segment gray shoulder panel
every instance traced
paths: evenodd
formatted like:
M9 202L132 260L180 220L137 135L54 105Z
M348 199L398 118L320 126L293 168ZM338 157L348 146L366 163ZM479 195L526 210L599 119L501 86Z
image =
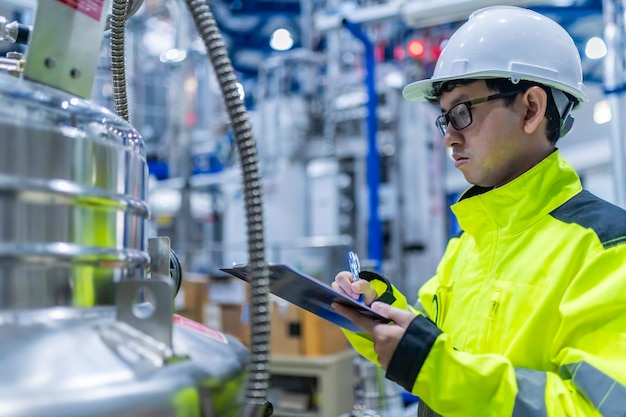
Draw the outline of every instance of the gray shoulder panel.
M601 199L587 191L585 189L561 206L553 211L551 214L556 219L566 223L574 223L586 228L592 229L599 238L605 248L617 245L626 242L626 211Z

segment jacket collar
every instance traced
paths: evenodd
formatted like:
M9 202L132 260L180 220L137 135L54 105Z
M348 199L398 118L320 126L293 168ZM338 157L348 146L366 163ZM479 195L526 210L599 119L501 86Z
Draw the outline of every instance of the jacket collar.
M556 150L528 171L501 187L490 189L474 186L467 190L451 208L457 218L462 229L473 236L490 230L497 231L499 235L517 233L551 212L582 190L582 186L579 177L571 165Z

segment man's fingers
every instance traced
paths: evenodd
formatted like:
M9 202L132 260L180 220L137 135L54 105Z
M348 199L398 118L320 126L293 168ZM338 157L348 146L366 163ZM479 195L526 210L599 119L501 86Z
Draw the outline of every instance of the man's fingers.
M335 281L331 284L334 289L339 292L345 294L353 299L357 299L360 293L356 291L353 286L351 273L346 271L342 271L335 277Z
M388 304L381 302L374 302L371 306L371 308L382 316L389 319L402 328L406 329L416 316L412 313L410 311L396 308Z
M376 292L369 282L364 280L352 281L353 279L352 274L346 271L341 271L335 278L335 279L331 285L333 289L354 299L358 299L359 295L363 294L363 300L366 305L371 304L377 297Z
M407 328L416 316L408 310L399 309L382 302L375 302L371 304L371 308L379 314L399 326L405 329ZM375 325L379 323L350 308L337 303L333 303L332 308L365 330L371 333ZM365 298L365 304L367 304L367 298Z
M373 320L359 313L348 307L342 305L338 303L334 303L330 306L340 314L344 316L367 332L371 333L374 327L378 323Z
M352 283L352 288L357 292L363 295L363 300L364 304L369 305L377 298L377 294L375 290L370 283L364 280L360 280Z

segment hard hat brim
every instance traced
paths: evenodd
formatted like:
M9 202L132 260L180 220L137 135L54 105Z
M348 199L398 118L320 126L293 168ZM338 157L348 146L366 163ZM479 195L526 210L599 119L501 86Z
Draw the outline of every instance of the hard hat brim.
M463 74L445 77L433 78L414 82L409 84L404 88L402 93L405 100L410 101L428 101L432 99L436 99L431 96L433 84L439 82L443 82L456 80L473 79L479 80L483 79L504 78L531 81L547 85L552 86L572 95L578 100L573 109L581 108L587 103L587 99L585 95L580 92L584 87L580 86L581 90L578 90L570 86L540 77L531 76L527 74L518 74L510 72L500 71L482 71L473 73Z

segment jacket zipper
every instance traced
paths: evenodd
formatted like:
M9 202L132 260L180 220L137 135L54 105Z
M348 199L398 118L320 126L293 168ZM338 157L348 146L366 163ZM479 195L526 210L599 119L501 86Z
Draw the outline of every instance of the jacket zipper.
M434 317L432 317L433 322L434 320L435 325L440 326L440 324L442 313L442 301L439 295L439 291L437 291L437 293L433 296L432 305L432 309L431 309L434 313Z
M492 336L495 321L501 302L502 291L497 291L490 297L490 308L489 313L487 319L487 327L485 335L485 346L487 349L491 348Z
M453 283L445 285L440 285L433 297L432 304L432 310L434 313L434 317L430 317L440 329L442 325L445 317L445 308L447 304L449 296L453 286Z

